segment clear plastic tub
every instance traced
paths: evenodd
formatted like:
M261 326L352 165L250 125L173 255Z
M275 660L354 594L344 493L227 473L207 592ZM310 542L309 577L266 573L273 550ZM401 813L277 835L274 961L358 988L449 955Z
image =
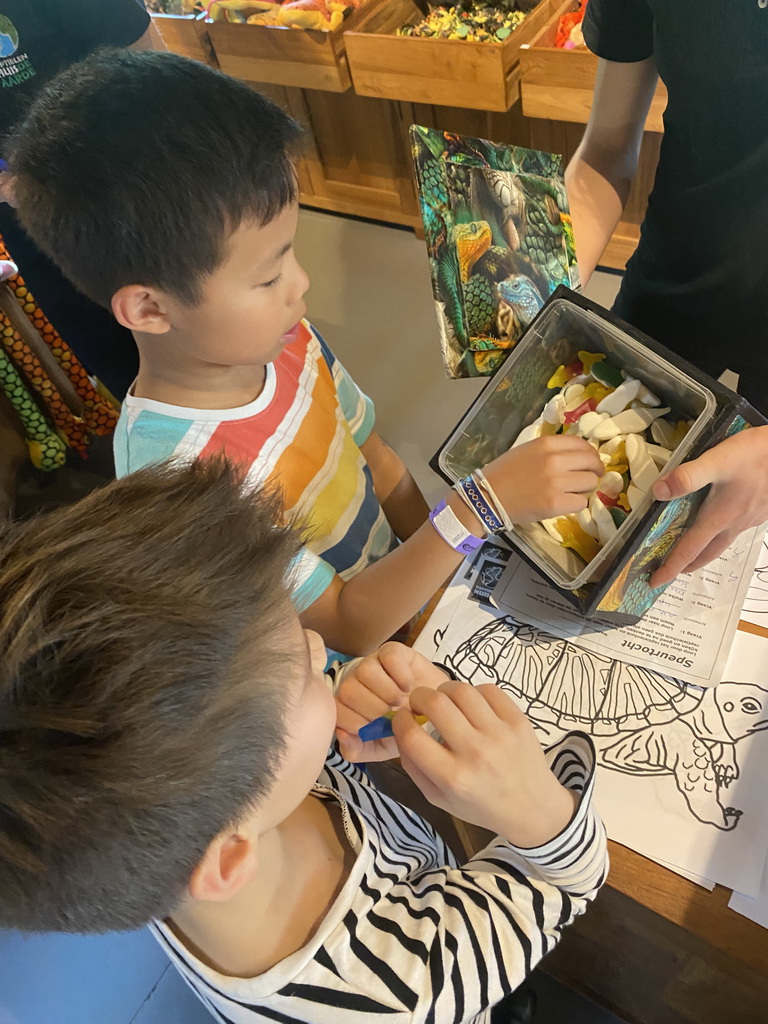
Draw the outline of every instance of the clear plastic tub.
M711 391L591 311L582 309L565 299L553 299L529 330L445 443L437 460L442 473L455 482L508 450L522 429L535 420L554 391L545 386L557 367L575 362L579 350L603 352L615 365L641 380L671 409L670 418L693 420L692 428L670 458L662 476L683 461L714 416L717 404ZM517 526L509 538L558 586L574 591L601 578L654 500L649 491L630 513L611 541L586 565L573 552L557 544L538 523Z

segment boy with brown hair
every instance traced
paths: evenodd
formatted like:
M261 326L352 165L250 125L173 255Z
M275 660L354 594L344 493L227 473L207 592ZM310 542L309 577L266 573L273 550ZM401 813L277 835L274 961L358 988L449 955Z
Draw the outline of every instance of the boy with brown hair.
M217 1020L241 1024L259 1020L351 1024L385 1015L389 1021L482 1021L556 943L564 927L583 911L606 875L605 837L590 805L594 754L588 737L573 733L544 755L525 716L502 690L448 681L442 671L402 645L392 644L345 669L346 706L367 721L366 700L376 707L384 684L401 694L389 747L345 743L360 757L401 755L403 764L430 801L500 835L461 868L425 820L375 790L366 776L331 750L337 715L319 636L302 631L283 578L298 541L289 529L273 527L282 510L263 490L244 495L238 478L216 459L142 470L93 494L77 505L7 529L0 550L0 927L94 933L151 924L158 939ZM442 735L441 744L420 728L411 712L426 715Z
M298 220L297 185L292 159L301 138L298 124L249 86L175 54L106 52L66 71L39 97L12 143L10 160L18 211L25 228L84 293L112 310L119 321L132 330L140 353L140 373L126 397L114 444L118 477L172 456L205 457L222 453L239 464L250 483L270 481L280 485L288 512L301 518L309 540L300 555L294 597L304 625L320 632L329 648L349 654L368 653L416 614L490 528L453 490L431 515L406 466L375 432L373 407L304 316L308 280L292 249ZM517 523L582 510L604 469L594 449L579 437L549 437L512 449L484 470L505 515Z

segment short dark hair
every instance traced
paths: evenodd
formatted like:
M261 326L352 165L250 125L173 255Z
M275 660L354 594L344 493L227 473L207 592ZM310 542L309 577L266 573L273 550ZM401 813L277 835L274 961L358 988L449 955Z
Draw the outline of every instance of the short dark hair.
M96 932L136 928L173 911L209 843L268 793L284 750L285 679L300 672L307 654L287 625L290 602L284 575L299 542L292 530L280 525L280 500L262 490L244 494L235 473L221 461L198 460L190 464L145 469L104 487L72 506L8 528L0 544L0 924L28 931Z
M107 308L119 288L136 283L157 287L192 305L199 301L202 282L223 263L230 234L248 219L266 225L298 196L292 156L301 134L299 125L270 101L249 86L192 60L168 52L101 51L61 73L42 90L9 141L9 162L20 221L35 241L85 294Z

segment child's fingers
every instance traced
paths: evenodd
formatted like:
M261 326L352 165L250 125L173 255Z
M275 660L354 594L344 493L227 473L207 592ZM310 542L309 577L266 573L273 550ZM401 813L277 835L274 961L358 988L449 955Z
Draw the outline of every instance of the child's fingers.
M417 652L397 642L390 642L383 645L378 652L379 659L388 674L406 696L417 686L425 685L436 689L448 678L446 673Z
M452 756L449 751L420 725L408 710L402 709L395 714L392 721L393 730L402 764L427 797L431 799L425 789L424 785L435 786L434 778L449 777L451 772ZM420 713L425 713L422 706ZM424 691L430 694L434 691Z
M563 480L563 491L574 493L588 493L594 490L599 478L595 472L581 471L575 471L568 474Z
M382 666L376 662L369 665L361 664L351 676L343 680L336 693L337 709L337 718L341 715L343 708L347 711L338 721L344 728L357 729L383 714L392 707L403 703L404 695L397 685L391 680Z
M516 727L530 725L526 715L504 689L495 684L481 684L473 688L477 694L481 697L495 717L509 725Z
M336 735L341 755L348 761L352 763L361 762L370 762L388 760L398 756L397 744L394 738L367 742L363 742L356 733L350 733L337 727Z

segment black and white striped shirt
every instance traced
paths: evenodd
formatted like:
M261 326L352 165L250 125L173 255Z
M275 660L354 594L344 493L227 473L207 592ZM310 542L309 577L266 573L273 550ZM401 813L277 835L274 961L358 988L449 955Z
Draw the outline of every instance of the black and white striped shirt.
M594 779L594 751L588 736L573 732L548 751L548 761L562 784L583 795L569 827L543 847L523 851L498 838L461 867L433 829L419 816L378 791L361 771L331 752L314 793L341 806L346 835L357 856L350 875L320 928L305 946L255 978L233 978L219 974L193 956L166 925L157 921L152 928L180 972L218 1021L233 1024L276 1022L287 1024L354 1024L377 1020L391 1024L441 1024L489 1021L489 1009L519 985L540 959L556 945L565 926L583 912L605 878L607 867L605 832L590 803Z

